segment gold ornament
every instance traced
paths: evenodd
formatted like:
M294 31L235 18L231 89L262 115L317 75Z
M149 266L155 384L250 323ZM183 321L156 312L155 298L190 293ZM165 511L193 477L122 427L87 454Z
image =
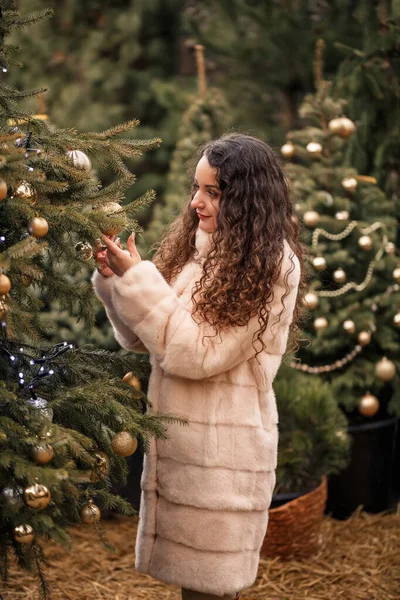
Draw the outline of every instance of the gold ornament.
M72 150L67 153L70 159L71 158L75 167L88 170L89 171L91 170L92 166L91 162L88 156L83 152L79 150Z
M371 341L371 333L368 331L367 331L364 330L359 333L357 338L359 343L361 346L365 346L369 344Z
M379 401L375 396L368 392L360 399L358 407L361 414L367 417L371 417L375 415L379 409Z
M328 322L326 318L324 317L319 317L314 320L314 328L318 331L323 329L327 327L328 326Z
M388 242L385 247L385 251L389 254L394 254L396 250L395 244L392 242Z
M80 515L81 519L84 524L89 525L94 523L100 520L101 516L101 512L99 508L94 504L93 500L89 500L88 504L83 506L80 510Z
M396 267L393 272L393 279L398 283L400 283L400 267Z
M364 250L368 250L367 251L371 250L373 244L371 236L365 235L361 237L360 237L358 241L359 246Z
M320 216L318 212L313 210L312 210L305 212L303 216L303 220L306 226L311 227L315 227L318 223L320 219Z
M287 141L281 148L281 151L282 155L286 158L292 158L295 153L295 148L292 142L291 141Z
M30 525L24 524L14 527L14 537L16 541L22 544L29 544L33 542L34 538L34 530Z
M48 232L49 228L49 224L48 224L47 220L41 217L34 217L28 225L27 229L30 234L31 235L36 238L41 238L45 237Z
M123 221L119 224L107 223L102 225L102 229L103 233L109 236L116 235L125 227L126 221L126 215L122 212L117 216ZM109 202L96 209L109 214L106 215L112 217L114 213L124 210L118 202Z
M352 319L348 319L344 321L343 325L343 329L348 333L352 334L355 332L356 328L354 321L350 320Z
M375 369L375 373L382 381L386 382L392 380L395 375L396 371L396 367L394 363L385 357L384 356L381 360L376 363Z
M91 259L93 255L93 250L91 246L91 245L86 242L78 242L75 246L75 250L76 252L82 260L86 261Z
M111 444L114 451L118 456L126 457L132 455L136 451L138 444L138 440L127 431L123 431L116 434L112 440Z
M320 191L315 192L315 197L317 201L323 203L327 206L332 206L333 204L333 195L328 192L324 190L320 190Z
M400 312L397 312L393 319L393 321L396 327L400 328Z
M343 441L347 440L348 436L346 432L342 430L337 430L335 433L338 438Z
M312 263L316 270L321 271L326 269L326 261L323 257L319 256L313 259Z
M141 389L141 384L139 380L133 373L134 372L127 372L122 379L123 382L128 384L135 388L136 390L140 391Z
M8 310L7 304L1 300L0 301L0 319L1 319L5 318L7 310Z
M331 132L336 135L341 135L342 127L342 118L338 117L333 119L328 123L328 127Z
M16 194L22 198L29 198L33 197L35 193L34 190L33 186L29 183L24 181L22 181L19 185L16 190Z
M311 142L307 144L306 149L309 154L314 158L319 158L321 155L323 148L321 144L317 142Z
M355 132L356 128L354 123L349 118L345 117L342 117L333 119L328 123L328 127L331 132L335 135L345 138L349 136Z
M7 275L0 273L0 296L6 294L10 291L11 287L11 282Z
M333 274L333 278L336 283L343 283L346 281L346 277L347 277L345 272L341 267L336 270L335 270Z
M0 180L0 201L3 201L7 196L8 192L8 188L6 183L4 180Z
M32 457L34 461L38 464L46 464L52 460L54 453L54 449L50 444L42 443L44 444L39 444L35 446L32 450Z
M304 297L302 302L305 307L311 310L315 310L318 307L319 303L319 299L317 295L313 292L308 292Z
M353 177L345 177L342 181L341 183L344 189L347 191L352 193L356 191L358 184L357 180Z
M105 452L99 451L95 453L96 464L95 468L91 471L91 481L98 481L105 478L109 474L110 466L110 460L108 456Z
M335 217L337 220L344 221L349 219L349 212L345 210L341 211L338 211L335 215Z
M30 508L42 510L42 509L46 508L50 501L51 497L50 491L46 486L39 484L35 484L25 489L24 494L24 498L25 502Z

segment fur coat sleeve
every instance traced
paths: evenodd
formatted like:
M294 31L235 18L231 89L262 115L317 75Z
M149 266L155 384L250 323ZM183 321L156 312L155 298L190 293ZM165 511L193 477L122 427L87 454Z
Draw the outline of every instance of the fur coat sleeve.
M137 335L128 327L124 324L118 316L114 308L112 298L112 289L117 276L108 277L104 277L95 269L91 279L95 293L105 306L107 316L113 327L115 339L124 348L139 353L148 353L148 349L144 345Z
M206 323L196 323L189 310L166 281L152 262L145 260L130 268L122 277L115 280L112 291L112 300L119 318L125 325L125 331L134 331L165 372L174 375L191 379L205 379L234 368L254 355L253 336L260 326L257 316L251 319L247 325L228 329L215 336L212 328ZM292 253L292 261L289 260L289 253L286 249L282 263L282 274L275 286L269 321L263 338L266 345L266 352L283 355L286 348L289 325L292 319L295 302L300 270L297 258ZM283 306L281 301L284 296L285 311L279 316ZM289 289L287 295L284 281L288 283Z

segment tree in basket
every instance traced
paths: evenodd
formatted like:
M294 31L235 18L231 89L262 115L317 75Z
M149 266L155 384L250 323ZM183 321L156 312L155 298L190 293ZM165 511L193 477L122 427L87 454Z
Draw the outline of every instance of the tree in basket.
M73 313L88 327L92 325L96 302L89 282L75 282L74 275L92 259L93 247L102 233L115 234L123 228L137 226L132 212L153 199L152 191L122 209L119 203L135 178L125 166L124 159L135 156L158 145L160 140L133 140L124 135L138 124L132 121L97 134L79 134L74 130L55 129L44 119L23 108L23 101L34 98L41 90L18 91L7 84L8 70L16 68L11 54L15 48L5 44L4 37L14 27L26 26L48 15L49 11L26 17L20 16L12 1L0 0L0 61L2 78L0 120L0 434L0 553L1 575L7 579L9 558L14 555L22 567L35 567L40 579L42 598L48 598L48 591L43 566L45 561L41 544L49 539L69 544L68 527L74 524L97 524L103 509L114 508L126 514L134 513L128 502L110 492L111 482L125 479L128 471L124 457L135 453L139 442L147 449L150 436L165 437L164 424L180 419L171 415L142 414L148 403L140 388L140 379L147 368L140 359L135 363L127 352L112 353L83 346L78 348L61 339L50 345L42 343L47 327L40 315L43 304L57 299L62 308ZM112 166L117 174L112 184L103 188L93 175L87 151L102 166Z

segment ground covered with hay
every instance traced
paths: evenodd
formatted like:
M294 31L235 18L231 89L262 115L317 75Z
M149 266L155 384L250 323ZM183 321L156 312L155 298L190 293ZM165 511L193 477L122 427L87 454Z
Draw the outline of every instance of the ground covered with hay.
M337 521L325 515L322 530L322 545L319 553L312 558L300 561L292 560L285 562L278 559L261 559L257 579L253 587L242 592L242 600L394 600L400 598L400 504L396 513L373 515L358 510L347 521ZM102 522L102 528L109 542L116 548L112 552L103 545L94 529L88 528L72 531L73 549L70 553L51 543L47 545L46 552L50 565L47 570L47 576L54 600L180 600L180 590L177 586L165 585L135 571L134 566L134 554L137 518L116 517ZM1 586L3 600L38 600L39 596L36 579L13 566L8 586Z

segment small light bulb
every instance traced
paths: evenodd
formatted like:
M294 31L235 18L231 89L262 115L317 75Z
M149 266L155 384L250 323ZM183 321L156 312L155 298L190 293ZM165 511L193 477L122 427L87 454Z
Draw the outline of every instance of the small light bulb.
M20 379L20 382L19 382L21 385L24 384L24 379Z
M3 67L2 70L5 74L7 72L7 68Z
M15 356L11 355L10 358L11 361L14 361L15 360Z
M25 351L23 350L25 349L21 348L18 350L22 353Z
M73 344L69 344L69 348L73 349L71 348L73 348Z
M54 374L54 370L50 370L49 373L50 375Z
M40 369L40 371L41 373L44 369L43 365Z
M0 241L3 242L6 240L5 236L0 236Z
M19 374L20 379L21 378L25 377L24 376L24 375L21 371Z
M32 358L30 361L31 366L32 365L36 364L35 363L35 362Z

